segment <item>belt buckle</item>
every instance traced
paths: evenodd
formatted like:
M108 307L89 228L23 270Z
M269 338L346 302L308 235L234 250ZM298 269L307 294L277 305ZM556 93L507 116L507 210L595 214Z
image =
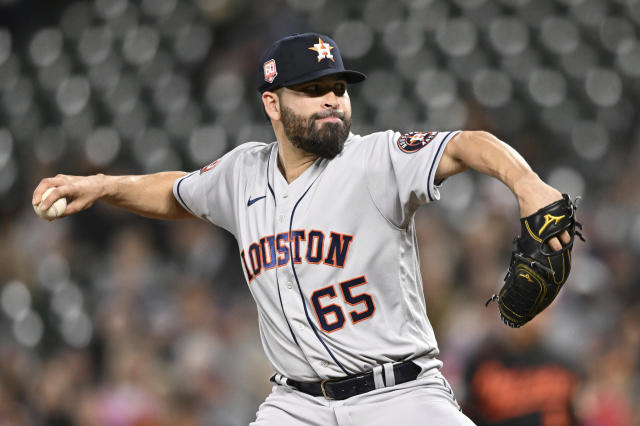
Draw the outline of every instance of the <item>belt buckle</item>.
M327 379L322 379L320 383L321 390L323 395L326 399L332 400L335 399L327 395L325 388L325 383L331 380Z

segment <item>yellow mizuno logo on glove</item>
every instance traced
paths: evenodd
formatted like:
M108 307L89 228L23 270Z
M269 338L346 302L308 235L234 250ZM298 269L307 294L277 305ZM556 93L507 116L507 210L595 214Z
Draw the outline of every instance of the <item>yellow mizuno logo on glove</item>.
M529 274L519 274L519 276L520 276L528 280L528 281L533 283L534 282L531 278Z
M544 216L545 222L538 232L539 237L541 234L547 226L553 222L557 225L559 221L565 217L565 215L559 216L554 216L550 214L547 214Z

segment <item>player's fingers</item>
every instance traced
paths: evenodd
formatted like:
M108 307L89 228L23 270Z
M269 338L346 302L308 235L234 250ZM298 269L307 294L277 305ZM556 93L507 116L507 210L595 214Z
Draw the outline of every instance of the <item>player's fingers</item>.
M567 231L563 231L560 235L560 239L563 245L565 246L570 242L571 238L568 232Z
M43 195L49 188L59 186L61 183L61 175L54 177L50 177L42 179L35 189L32 198L32 205L38 205L41 203Z
M62 217L72 215L81 211L85 209L83 208L82 207L82 203L78 200L74 200L72 203L68 204L65 210L61 216Z
M557 237L554 237L548 240L548 244L554 251L558 251L562 249L562 245L558 239Z
M71 200L64 212L62 216L68 216L79 212L84 210L88 208L93 204L92 200L84 198L77 198Z
M39 184L38 184L34 190L32 197L32 203L33 205L37 205L41 202L42 195L46 190L48 187L47 182L46 184L47 179L42 179Z
M61 198L66 196L67 192L67 186L53 186L53 190L47 195L46 199L42 200L39 204L41 210L45 211L49 209L54 202Z

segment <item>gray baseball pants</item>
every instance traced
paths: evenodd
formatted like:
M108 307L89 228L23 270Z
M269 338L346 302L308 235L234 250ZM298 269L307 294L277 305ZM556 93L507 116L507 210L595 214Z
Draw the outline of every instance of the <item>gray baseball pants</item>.
M437 426L474 426L473 422L462 413L450 387L442 375L438 372L426 374L413 381L393 386L382 388L341 401L328 400L323 397L315 397L282 385L275 385L271 393L259 408L256 420L249 426L390 426L420 425Z

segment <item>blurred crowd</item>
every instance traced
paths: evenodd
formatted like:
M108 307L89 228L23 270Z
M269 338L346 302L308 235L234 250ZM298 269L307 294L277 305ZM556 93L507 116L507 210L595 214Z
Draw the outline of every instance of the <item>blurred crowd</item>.
M487 129L516 148L548 183L573 196L582 195L578 212L588 242L575 244L572 275L554 305L521 330L510 330L499 321L496 306L483 304L502 284L514 235L519 231L516 199L499 182L468 172L445 181L440 202L421 208L416 215L427 310L439 342L445 372L463 408L478 424L622 426L640 424L640 245L640 129L636 105L640 105L640 0L273 0L114 0L70 1L0 0L0 425L247 425L268 393L271 370L262 352L254 303L244 281L234 239L224 231L197 220L164 223L133 216L100 203L78 215L49 223L37 218L30 205L31 194L40 179L56 174L137 174L176 169L196 170L240 143L252 140L271 141L275 138L259 107L255 83L258 56L272 41L286 34L313 30L331 35L338 43L347 66L365 72L369 79L351 91L355 134L391 128L401 130Z

